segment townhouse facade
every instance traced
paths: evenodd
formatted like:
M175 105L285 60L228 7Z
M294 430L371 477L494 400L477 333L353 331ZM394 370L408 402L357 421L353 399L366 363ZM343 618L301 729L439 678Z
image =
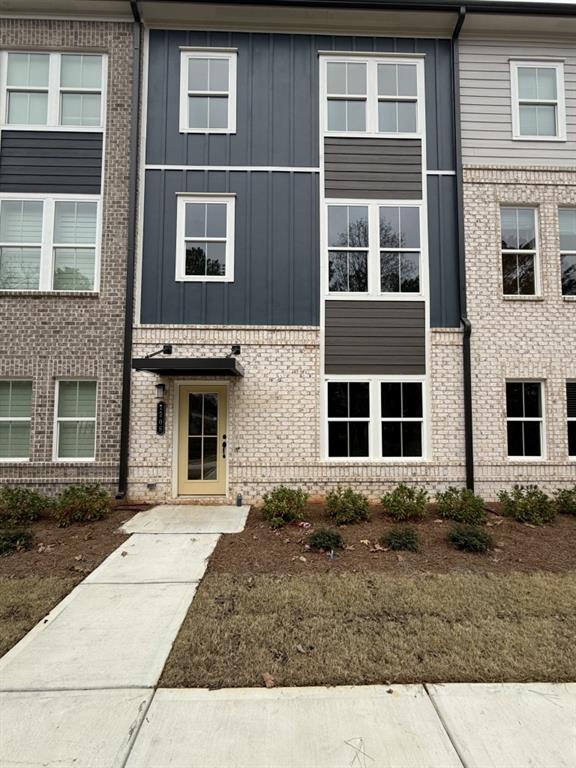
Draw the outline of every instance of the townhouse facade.
M93 478L133 501L256 500L281 482L320 495L339 485L352 485L375 499L401 481L435 490L466 483L488 498L516 482L537 483L548 489L576 483L576 183L576 60L574 19L559 5L412 3L409 10L392 3L302 3L227 6L202 2L90 2L91 20L79 0L55 0L53 12L71 19L2 19L0 201L3 288L0 304L11 341L0 374L0 471L4 482L58 484ZM28 440L29 455L14 456Z

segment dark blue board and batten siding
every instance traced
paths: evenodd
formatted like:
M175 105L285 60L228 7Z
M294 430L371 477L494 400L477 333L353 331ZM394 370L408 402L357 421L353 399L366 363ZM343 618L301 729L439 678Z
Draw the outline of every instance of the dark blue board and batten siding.
M271 166L311 168L319 167L319 50L425 53L427 142L426 150L428 169L453 170L453 143L450 40L259 33L150 30L146 164L164 166ZM141 317L142 323L182 323L319 325L320 260L319 247L319 174L313 171L295 173L189 172L174 176L171 170L146 171ZM235 280L230 284L175 283L175 246L176 192L193 192L216 191L237 192ZM237 132L232 135L179 134L180 47L237 48ZM457 209L438 204L429 206L439 219L430 222L430 230L449 234L441 243L435 235L430 241L430 270L449 276L457 275L458 264L454 236ZM458 295L449 285L448 289L434 284L431 296L432 324L459 325Z
M0 143L0 192L33 193L58 193L99 194L101 189L103 138L101 133L89 132L47 131L18 131L6 130L2 132Z

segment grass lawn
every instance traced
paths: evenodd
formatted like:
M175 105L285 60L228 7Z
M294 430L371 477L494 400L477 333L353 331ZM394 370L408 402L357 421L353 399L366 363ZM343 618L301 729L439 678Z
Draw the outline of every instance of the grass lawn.
M576 573L444 574L396 575L376 571L357 573L264 574L255 576L209 573L201 585L165 667L160 685L167 687L219 687L262 686L265 676L271 676L275 685L294 686L457 681L567 681L576 679L574 640L576 633Z

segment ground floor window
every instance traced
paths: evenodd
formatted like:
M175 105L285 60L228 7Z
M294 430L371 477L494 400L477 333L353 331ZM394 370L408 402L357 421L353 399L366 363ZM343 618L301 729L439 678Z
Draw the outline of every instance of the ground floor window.
M542 384L538 382L511 381L506 383L507 437L507 456L513 458L526 457L539 458L543 457L544 451L543 429L544 425L542 395Z
M327 458L364 458L376 460L405 459L423 459L425 452L424 381L420 380L383 379L379 377L369 377L369 380L328 380L326 389L327 415Z
M55 458L61 460L91 460L95 458L96 406L97 385L95 381L80 380L80 381L62 380L57 382L56 403Z
M32 401L32 382L23 380L2 380L0 384L0 460L28 460L30 456L30 432Z
M568 430L568 452L570 457L576 458L576 382L567 382L566 386L567 408Z

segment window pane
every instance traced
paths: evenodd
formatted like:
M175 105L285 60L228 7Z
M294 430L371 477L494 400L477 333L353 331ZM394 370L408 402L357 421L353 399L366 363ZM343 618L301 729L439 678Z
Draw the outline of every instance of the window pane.
M568 448L570 456L576 456L576 421L568 422Z
M419 253L405 253L400 254L400 291L404 293L417 293L420 291L419 272L419 261L420 263Z
M379 130L381 132L397 132L398 128L397 115L397 102L383 101L378 102Z
M348 252L329 251L329 290L336 292L364 292L368 290L367 257L367 252L346 251Z
M91 89L100 89L102 76L102 56L88 55L64 54L61 58L61 87L73 87Z
M368 289L368 258L366 252L348 252L349 292L366 292Z
M563 295L576 296L576 254L572 255L563 255L561 258L562 280L562 291Z
M206 226L206 218L207 212L205 203L185 203L185 237L207 237Z
M401 395L401 384L397 382L381 382L381 414L383 418L400 418L402 414Z
M559 209L560 247L562 251L576 251L576 209Z
M508 417L524 417L523 385L521 382L506 382L506 411Z
M413 133L417 131L416 106L416 102L399 102L397 106L398 112L398 132Z
M345 100L328 99L328 131L347 131L346 105Z
M538 130L537 107L534 105L519 105L519 113L520 135L525 136L538 136Z
M217 438L208 437L203 439L203 480L217 480Z
M364 100L360 100L356 101L350 101L346 102L347 106L347 131L366 131L366 120L365 116L366 108L366 104Z
M382 457L399 457L402 455L401 444L401 422L382 422L381 428L382 436Z
M58 458L94 458L95 448L95 426L94 422L59 422Z
M518 232L517 209L513 208L501 207L501 243L502 249L515 250L519 248L518 241Z
M381 291L385 293L396 293L400 291L400 254L393 252L381 252L380 259L380 275Z
M520 99L528 99L530 100L538 98L537 71L536 67L518 67L518 90Z
M523 442L523 422L517 421L507 422L507 452L508 456L520 456L524 455Z
M349 398L350 416L355 418L370 417L369 383L365 383L354 382L349 384Z
M346 63L330 62L327 65L327 92L331 94L346 94Z
M400 221L400 247L419 249L420 245L419 218L419 209L414 207L402 207L399 209Z
M188 90L193 91L209 91L209 60L206 58L199 58L191 57L188 61Z
M226 237L226 211L227 207L225 203L211 203L207 205L207 226L206 237Z
M100 94L87 94L61 93L61 125L96 126L100 126L100 110L101 98Z
M194 129L207 129L209 125L208 120L208 109L209 99L205 97L190 96L188 101L189 109L189 128Z
M189 437L188 442L188 480L202 480L202 438Z
M94 287L95 267L95 249L54 248L54 267L53 290L78 291L92 291Z
M534 250L536 245L535 224L535 214L534 209L526 208L519 208L517 211L518 233L518 247L521 249Z
M95 244L96 238L97 202L62 202L56 201L55 206L54 237L54 242L58 244Z
M38 290L40 277L40 261L41 253L39 248L2 247L0 251L0 289L9 290Z
M503 276L503 295L518 295L517 263L517 254L503 254L502 258Z
M32 398L32 382L16 380L10 381L4 380L0 382L0 417L27 418L31 416Z
M46 93L32 93L12 92L9 95L8 112L8 123L15 125L46 125L47 121L47 110L48 98Z
M185 275L192 276L206 276L207 243L193 242L186 242L185 246L186 250L185 255Z
M0 243L42 243L42 229L43 201L4 200L0 205Z
M225 267L226 263L226 243L207 243L206 275L211 276L224 276L226 271Z
M25 53L8 53L7 82L8 86L15 86L24 87L28 86L41 87L47 87L49 75L49 54Z
M348 407L348 382L330 382L328 385L328 416L332 418L345 418L349 416Z
M347 69L347 94L360 95L366 94L366 65L363 63L349 63L346 65Z
M541 426L540 422L532 422L528 421L523 423L524 437L524 456L541 456Z
M203 409L203 398L202 394L196 393L189 393L188 398L188 435L191 436L202 435L203 421L202 413Z
M348 252L329 251L329 292L347 292L349 283L348 274Z
M534 258L532 255L522 254L517 254L518 272L518 291L519 295L535 295L535 275Z
M554 100L557 98L557 72L555 68L545 67L539 67L537 70L537 99Z
M210 59L209 68L209 91L228 91L229 83L229 76L228 72L229 68L229 59L220 58L216 59Z
M417 96L416 66L411 64L398 64L398 96Z
M30 422L16 422L4 421L0 423L0 458L5 459L16 458L20 459L29 458L30 454Z
M209 98L209 129L226 129L228 126L228 98L226 97L213 96Z
M566 385L567 412L567 417L576 419L576 382L567 382Z
M349 455L348 450L348 422L329 422L328 427L328 455L331 457L346 457Z
M423 414L422 401L422 384L415 382L402 383L402 404L403 408L402 415L406 418L421 418Z
M404 422L402 425L402 455L405 457L422 457L422 427L420 422Z
M348 206L348 246L361 248L368 247L368 208L365 206Z
M204 404L204 416L203 427L205 435L217 435L218 413L218 394L206 394L203 396Z
M526 382L524 385L524 415L527 417L541 417L542 413L541 404L541 385L536 382Z
M217 243L195 242L186 242L186 251L185 274L192 276L220 276L225 275L225 261L226 243Z
M96 392L97 384L93 381L60 381L58 393L58 417L71 418L80 417L87 418L94 417L96 410Z
M398 96L397 81L397 68L395 64L378 64L378 94L384 96Z
M348 422L349 434L349 457L367 457L369 454L369 441L368 437L369 431L369 426L368 422Z
M382 207L379 209L380 229L380 246L383 248L396 248L401 247L400 236L400 208L396 207Z
M348 208L345 206L328 206L328 246L339 246L348 247Z
M536 107L537 125L537 136L556 136L557 132L556 125L556 107L552 105L540 105Z

